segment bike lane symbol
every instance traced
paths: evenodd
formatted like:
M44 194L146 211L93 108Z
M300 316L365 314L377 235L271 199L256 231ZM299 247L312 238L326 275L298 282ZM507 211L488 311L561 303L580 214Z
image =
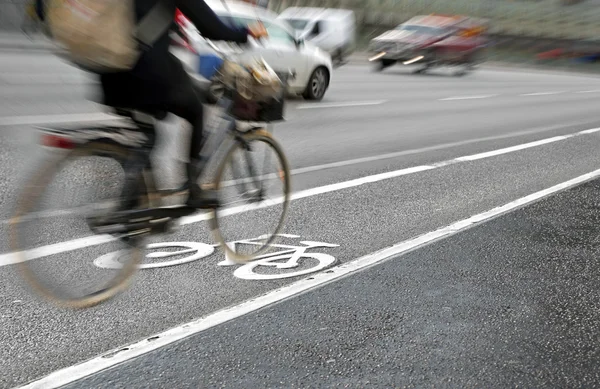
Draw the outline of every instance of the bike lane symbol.
M336 258L328 254L321 253L307 252L308 250L316 248L336 248L340 245L321 242L307 241L301 241L302 246L298 246L279 244L270 244L271 248L284 249L259 256L252 261L239 267L234 271L233 275L238 278L248 280L267 280L291 278L316 272L324 269L336 262ZM263 273L257 272L261 268L269 268L281 270L289 270L298 268L301 264L308 261L313 262L317 261L317 264L306 269L287 272ZM263 237L253 239L238 241L229 244L232 249L235 249L237 245L259 245L262 243L258 243ZM239 264L226 257L225 261L219 263L219 266L234 266ZM285 237L296 238L300 238L300 236L288 235Z
M301 241L299 245L271 244L271 252L259 256L249 263L241 264L235 262L227 257L216 265L224 267L239 266L232 274L238 278L248 280L269 280L290 278L305 275L322 270L336 263L336 258L328 254L311 252L308 251L318 248L336 248L340 245L311 241ZM214 253L216 245L194 242L165 242L148 244L147 249L176 248L180 250L148 253L145 258L152 259L160 259L186 255L185 257L167 261L142 264L138 265L138 269L153 269L180 265L193 262L210 256ZM127 254L128 250L122 250L104 255L96 259L94 263L97 267L108 269L121 269L123 265L120 259ZM228 244L232 249L236 249L239 245L261 245L262 236L257 238L249 239L232 242ZM301 237L297 235L280 234L281 237L296 239ZM306 266L310 264L308 268L295 270L302 265ZM273 270L281 270L274 273ZM266 274L264 270L270 271Z

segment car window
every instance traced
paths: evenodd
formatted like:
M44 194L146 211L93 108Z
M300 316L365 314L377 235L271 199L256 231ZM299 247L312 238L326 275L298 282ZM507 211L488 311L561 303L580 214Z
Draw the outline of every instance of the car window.
M401 25L396 28L398 30L414 32L418 34L437 35L442 35L447 33L447 29L427 26L417 25Z
M290 45L295 45L295 39L284 29L276 25L269 23L264 23L269 35L269 39L275 43L279 44Z
M288 33L285 29L271 23L263 21L269 35L268 39L274 43L278 44L291 45L295 45L295 40L293 36ZM256 20L249 18L226 16L219 16L222 21L230 26L235 27L245 27L251 24L256 22Z
M306 27L308 23L308 21L307 20L297 19L287 19L286 21L296 30L303 31Z

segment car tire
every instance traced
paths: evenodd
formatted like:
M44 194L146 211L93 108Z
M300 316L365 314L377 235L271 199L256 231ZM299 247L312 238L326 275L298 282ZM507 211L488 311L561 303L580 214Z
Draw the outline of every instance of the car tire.
M375 66L375 71L380 72L389 67L393 66L396 62L397 61L387 59L378 60Z
M304 93L303 92L303 97L308 100L313 100L318 101L322 99L324 95L328 88L330 79L329 71L325 67L321 66L314 70L309 79L308 84Z

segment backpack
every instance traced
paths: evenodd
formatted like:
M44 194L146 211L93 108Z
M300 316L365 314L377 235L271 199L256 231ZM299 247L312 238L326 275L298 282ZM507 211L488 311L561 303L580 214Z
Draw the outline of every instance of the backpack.
M135 0L36 0L36 10L43 23L45 33L57 44L60 56L86 70L96 73L107 73L131 70L137 63L143 51L151 47L172 25L175 5L167 0L160 0L136 25L135 10Z

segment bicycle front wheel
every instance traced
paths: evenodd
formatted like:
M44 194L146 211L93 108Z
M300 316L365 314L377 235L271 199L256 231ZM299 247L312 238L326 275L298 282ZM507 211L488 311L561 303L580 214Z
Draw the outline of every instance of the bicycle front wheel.
M75 148L46 161L33 175L25 186L11 224L11 244L17 255L18 266L24 279L37 293L62 307L83 308L94 306L111 298L124 289L142 257L141 238L137 237L124 239L111 235L96 235L91 230L91 220L95 217L101 217L123 206L122 194L126 179L123 163L127 157L127 151L121 148L99 143L90 143ZM93 264L97 258L118 253L121 266L116 269L105 269ZM148 202L145 195L136 201L141 207Z
M220 207L212 211L211 225L216 241L229 259L239 263L245 263L268 251L284 224L290 199L290 174L288 162L280 146L266 130L248 132L239 138L228 152L217 170L214 185L219 195Z

